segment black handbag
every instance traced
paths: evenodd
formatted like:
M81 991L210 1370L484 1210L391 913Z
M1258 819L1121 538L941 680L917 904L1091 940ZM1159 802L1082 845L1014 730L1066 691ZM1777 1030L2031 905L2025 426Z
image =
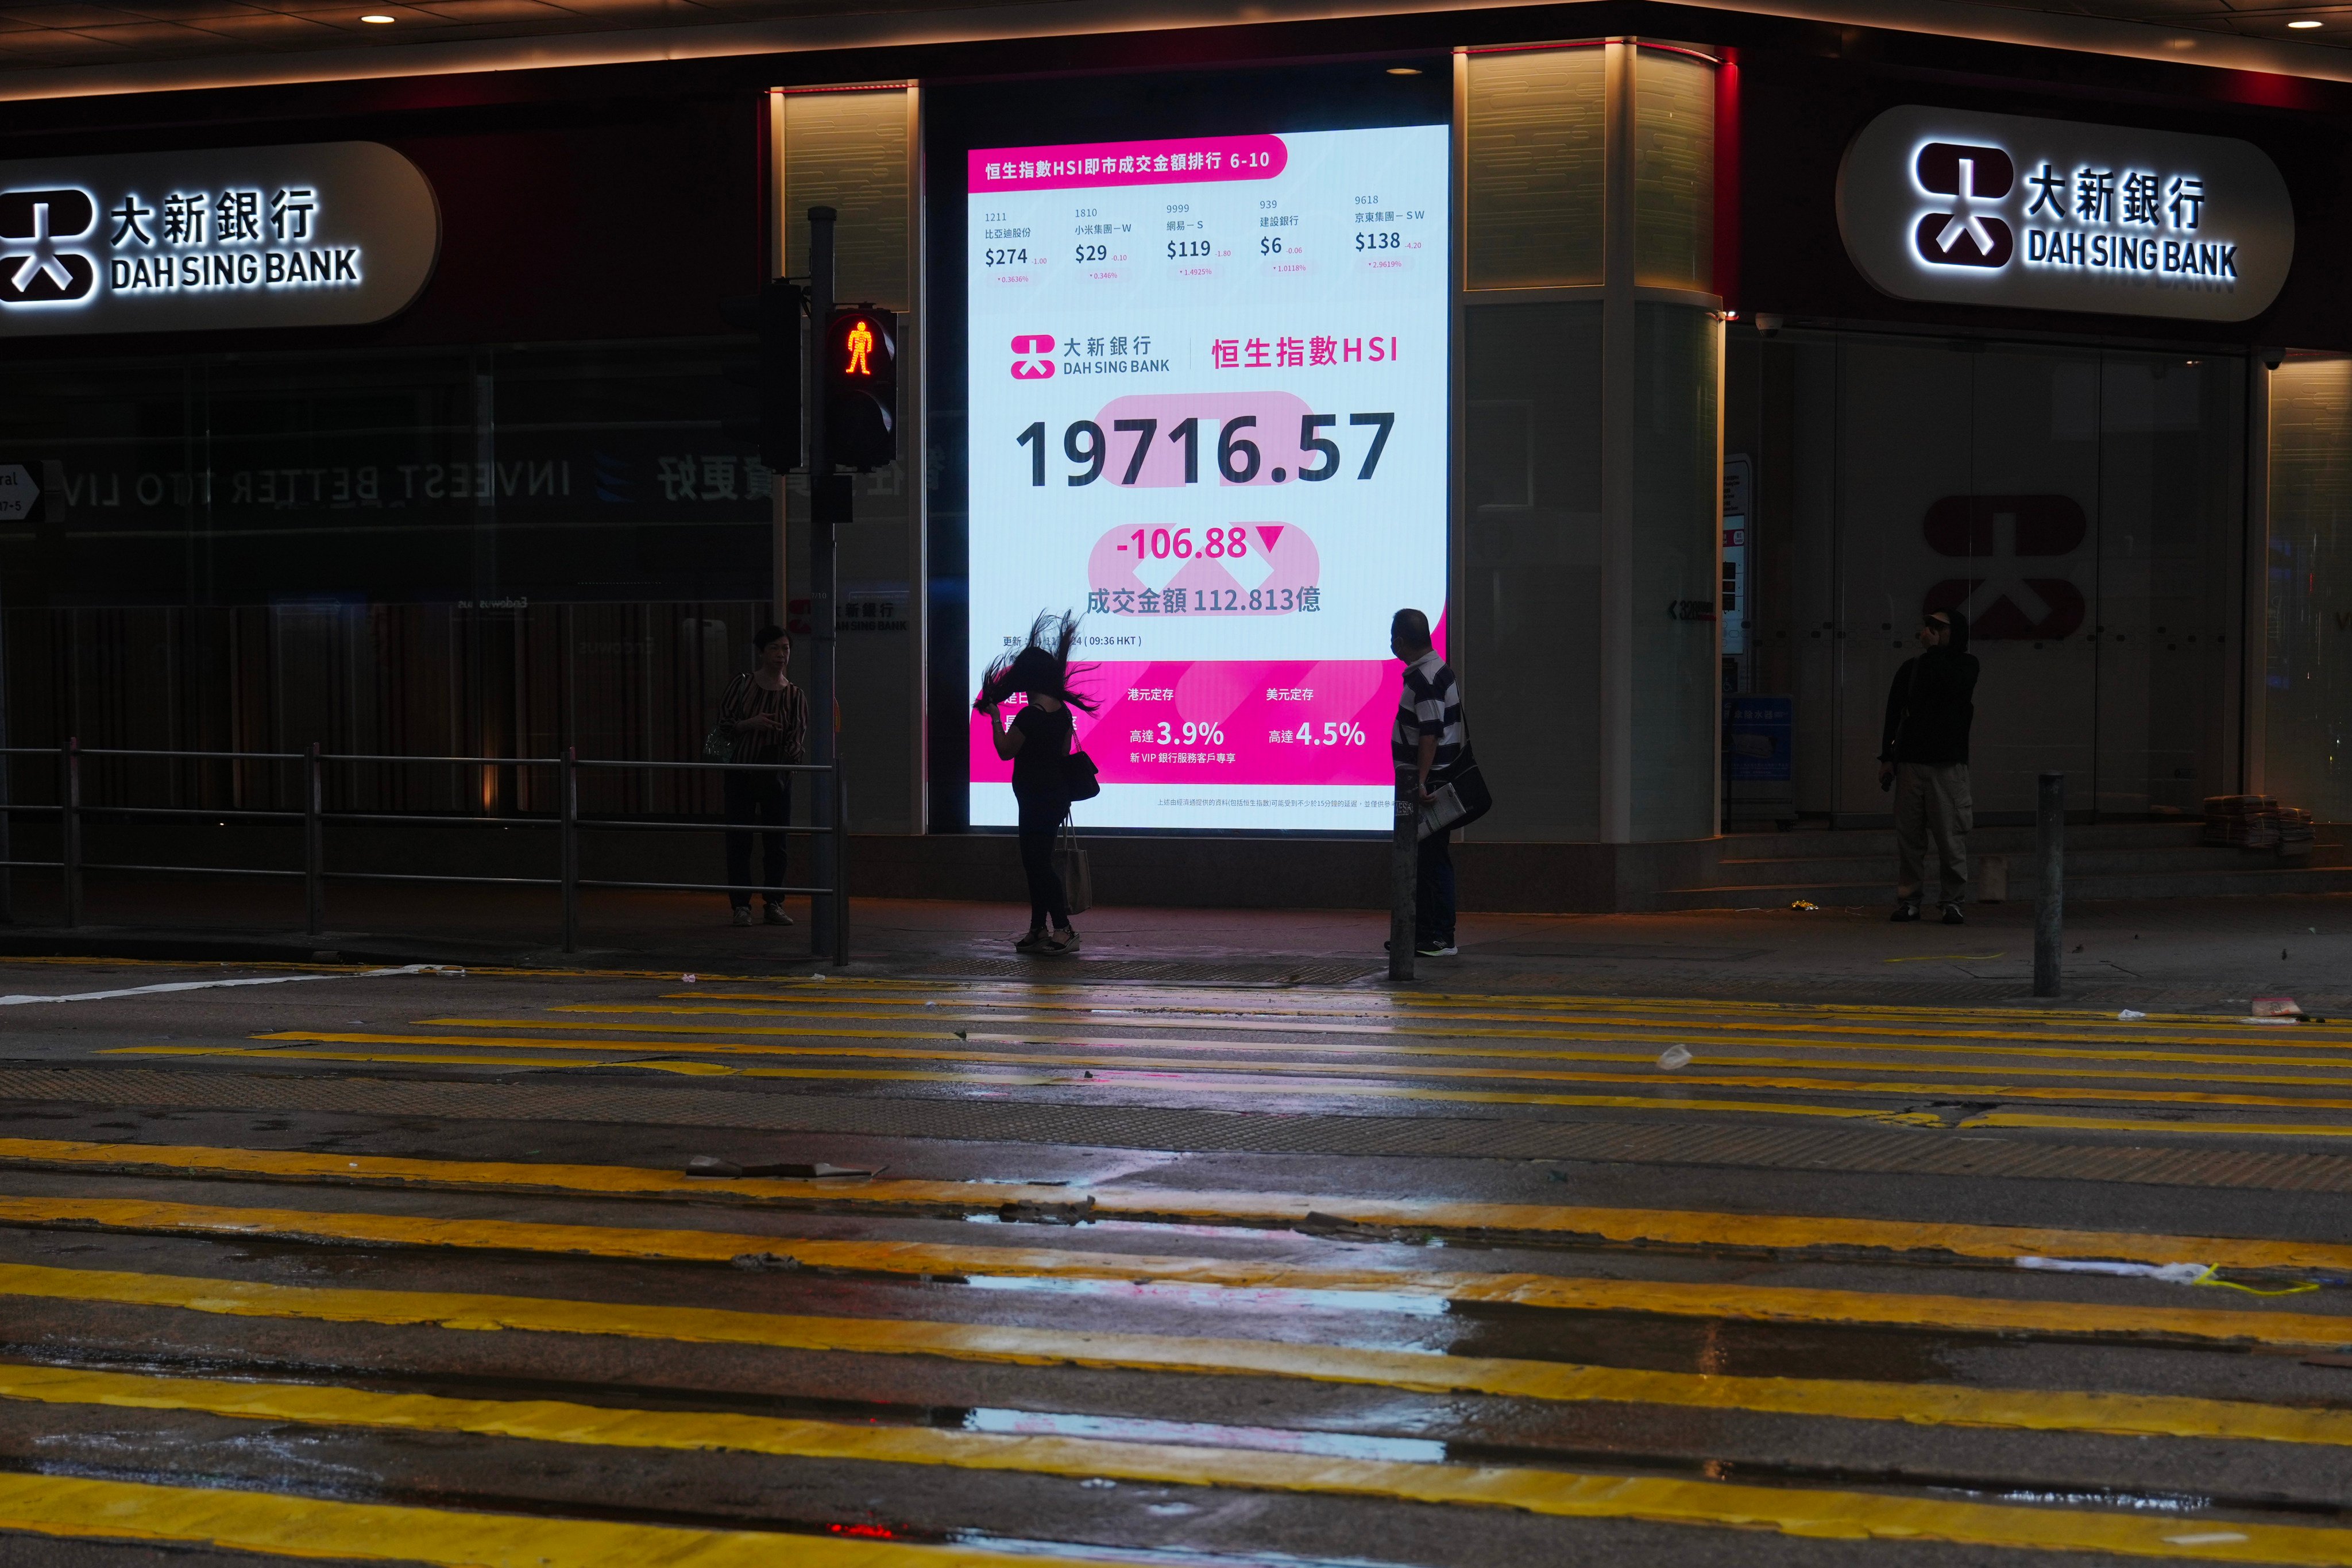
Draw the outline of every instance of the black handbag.
M1063 773L1068 799L1073 802L1096 798L1101 792L1097 763L1082 750L1074 750L1064 759Z
M1418 837L1423 838L1468 826L1486 815L1493 808L1494 799L1472 752L1467 744L1443 784L1432 790L1433 799L1422 808Z

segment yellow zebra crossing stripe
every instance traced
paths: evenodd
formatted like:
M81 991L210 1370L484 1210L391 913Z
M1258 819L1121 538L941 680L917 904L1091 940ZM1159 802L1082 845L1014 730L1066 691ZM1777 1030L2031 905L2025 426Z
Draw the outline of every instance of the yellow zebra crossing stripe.
M2352 1245L2303 1240L2182 1236L1787 1215L1358 1197L1286 1192L1246 1193L1120 1185L1095 1187L904 1179L831 1180L750 1177L714 1182L673 1171L622 1166L441 1160L275 1150L0 1138L0 1165L318 1184L563 1194L594 1197L680 1199L718 1205L955 1214L991 1213L1007 1205L1084 1205L1090 1218L1198 1225L1295 1226L1318 1215L1370 1227L1467 1234L1543 1236L1578 1241L1782 1252L1824 1249L2000 1260L2031 1256L2162 1263L2197 1261L2236 1269L2352 1269Z
M1265 1093L1286 1090L1301 1097L1393 1100L1427 1102L1595 1108L1803 1116L1941 1126L1937 1114L1848 1106L1685 1099L1677 1096L1544 1094L1422 1089L1367 1083L1291 1084L1225 1079L1131 1078L1118 1083L1121 1089L1157 1092ZM109 1056L265 1058L282 1062L306 1060L558 1068L584 1066L663 1068L659 1061L637 1059L588 1062L489 1056L432 1056L390 1052L310 1051L203 1046L110 1047L99 1054ZM750 1078L1003 1087L1068 1087L1076 1082L1066 1072L1055 1078L991 1073L790 1067L736 1068L688 1063L667 1069ZM674 1045L642 1047L685 1055L695 1047ZM513 1046L518 1042L500 1040L485 1046Z
M793 1045L737 1037L762 1031L545 1020L474 1020L476 1026L579 1030L653 1028L658 1034L720 1036L719 1041L516 1036L435 1035L293 1029L255 1035L254 1040L342 1044L418 1044L502 1048L688 1051L697 1054L903 1061L994 1062L1034 1066L1248 1072L1337 1076L1627 1082L1628 1073L1566 1071L1519 1066L1529 1061L1612 1064L1648 1071L1655 1053L1517 1050L1240 1040L1176 1042L1199 1048L1184 1056L1137 1056L1134 1048L1166 1050L1171 1043L1101 1037L1051 1039L980 1033L963 1035L960 1047L851 1045ZM1697 1073L1678 1072L1676 1082L1747 1083L1707 1075L1730 1069L1958 1073L2178 1083L2242 1083L2352 1089L2352 1059L2101 1053L2096 1066L2060 1067L1801 1057L1734 1056L1710 1059ZM2140 1070L2110 1067L2108 1061L2335 1069L2327 1076ZM1201 1053L1210 1051L1313 1058L1339 1056L1349 1061L1287 1060L1223 1061ZM1380 1058L1426 1057L1513 1064L1502 1068L1390 1062ZM1922 1084L1916 1090L2029 1095L2036 1090ZM2019 1051L2042 1059L2093 1060L2095 1053ZM1053 1054L987 1048L1002 1046L1056 1047ZM1913 1054L1900 1047L1877 1048L1880 1058ZM1070 1050L1117 1050L1117 1055L1071 1055ZM1977 1047L1931 1047L1977 1055Z
M1045 1435L1012 1435L758 1416L722 1412L657 1411L545 1401L504 1401L374 1392L348 1387L169 1377L0 1363L0 1400L205 1413L234 1418L490 1436L581 1446L693 1451L725 1450L783 1458L895 1464L1402 1500L1438 1504L1509 1507L1539 1513L1580 1512L1597 1479L1549 1469L1401 1460L1349 1459L1246 1448ZM1809 1494L1816 1517L1846 1504L1836 1492Z
M1470 1016L1465 1009L1503 1010L1506 1015L1672 1020L1680 1017L1883 1022L1887 1019L1981 1020L2017 1027L2047 1025L2126 1034L2158 1030L2238 1032L2236 1015L2147 1012L2143 1018L2121 1020L2116 1014L2082 1009L1771 1001L1734 998L1662 998L1498 993L1420 993L1390 994L1322 987L1286 988L1278 993L1220 991L1206 987L1160 988L1091 982L1078 984L890 980L836 981L703 974L703 981L728 984L743 979L789 989L763 992L693 991L663 993L662 1000L697 1002L736 1001L937 1007L921 994L953 993L952 1004L1080 1011L1402 1017ZM2330 1031L2331 1026L2304 1024L2297 1030ZM1301 1006L1313 999L1328 999L1328 1008ZM1068 1002L1040 1001L1059 994L1081 999Z
M514 1563L551 1568L772 1568L782 1560L817 1568L1035 1568L1037 1554L780 1533L696 1529L326 1500L252 1491L0 1473L0 1529L67 1538L178 1542L287 1556L404 1561L456 1568ZM1316 1459L1328 1490L1509 1507L1556 1518L1619 1519L1673 1525L1767 1530L1808 1539L1931 1541L1990 1548L2095 1552L2157 1559L2337 1568L2352 1563L2352 1531L2312 1526L2197 1520L1664 1479L1445 1466L1419 1467ZM1261 1474L1276 1477L1297 1468L1255 1454ZM1051 1562L1086 1563L1108 1561L1055 1552ZM1393 1478L1364 1473L1383 1468L1416 1471Z
M1451 1038L1619 1038L1624 1027L1680 1028L1670 1016L1654 1023L1624 1018L1614 1035L1559 1029L1475 1026L1472 1015L1399 1015L1386 1019L1311 1020L1260 1017L1253 1008L1242 1007L1207 1022L1150 1016L1151 1008L1119 1013L1117 1026L1143 1030L1237 1030L1265 1033L1327 1034ZM1762 1021L1714 1019L1704 1026L1731 1034L1860 1036L1882 1041L1891 1037L1960 1040L2032 1041L2053 1044L2107 1044L2119 1037L2108 1031L2066 1033L1938 1026L1925 1021L1895 1026L1808 1020ZM820 1018L856 1021L913 1021L919 1014L856 1012L843 1006L676 1005L658 1003L580 1003L556 1005L547 1011L564 1014ZM2352 1043L2352 1032L2342 1026L2294 1025L2292 1037L2305 1047ZM926 1021L951 1022L958 1015L959 1005L932 1011ZM480 1024L483 1020L433 1018L424 1022L439 1025ZM914 1031L905 1037L937 1037L940 1030ZM1559 1022L1591 1024L1589 1016L1577 1015ZM2232 1037L2242 1039L2247 1031L2239 1026ZM990 1014L991 1021L1018 1021ZM2125 1027L2140 1031L2145 1026L2137 1022ZM1525 1021L1553 1024L1549 1017ZM1039 1025L1058 1022L1039 1017ZM2149 1043L2179 1044L2168 1039Z
M726 1262L764 1255L814 1268L874 1273L1097 1281L1431 1299L1573 1311L1608 1311L1749 1321L1894 1327L1979 1333L2265 1344L2326 1351L2352 1345L2352 1317L2252 1309L2126 1306L1788 1287L1610 1279L1544 1275L1318 1269L1210 1258L908 1243L826 1241L694 1231L658 1231L412 1216L232 1209L118 1200L4 1200L15 1224L404 1247L436 1247L691 1263ZM51 1288L68 1284L18 1266L0 1266L0 1294L26 1293L8 1282L26 1279Z
M1336 1347L1209 1338L987 1328L912 1320L870 1321L641 1307L534 1299L282 1287L191 1279L49 1269L17 1294L169 1307L234 1315L583 1333L877 1354L937 1355L950 1359L1202 1375L1237 1375L1381 1386L1433 1394L1476 1394L1550 1403L1623 1403L1907 1424L2352 1447L2352 1412L2191 1397L1662 1372L1362 1347ZM33 1385L0 1363L0 1391ZM242 1382L226 1384L232 1392L267 1386ZM190 1380L153 1380L184 1391Z
M1694 1100L1675 1093L1610 1097L1412 1088L1368 1080L1441 1078L1483 1081L1545 1081L1636 1087L1654 1081L1709 1089L1914 1098L1930 1096L2320 1111L2352 1110L2352 1099L2128 1089L2092 1081L2076 1087L1795 1078L1679 1072L1670 1080L1647 1079L1629 1073L1214 1060L1210 1058L1081 1057L968 1049L926 1053L929 1058L982 1066L1000 1061L1007 1071L1036 1066L1111 1073L1122 1089L1159 1092L1264 1092L1272 1088L1316 1097L1402 1099L1431 1101L1551 1105L1604 1105L1904 1119L1926 1125L1940 1122L1934 1114L1874 1110L1864 1108ZM549 1038L291 1031L262 1038L340 1045L476 1047L487 1051L522 1049L580 1051L584 1042ZM733 1068L698 1063L700 1071L750 1077L956 1083L1002 1081L968 1073L920 1069L776 1067ZM227 1046L109 1047L102 1055L232 1057L397 1061L401 1056L321 1050L270 1053ZM731 1043L604 1040L602 1048L680 1056L772 1056L773 1048ZM510 1057L418 1057L408 1059L471 1065L660 1066L658 1062L576 1061L545 1065ZM843 1047L807 1052L820 1058L849 1059L886 1053ZM2348 1087L2345 1079L2275 1079L2252 1080ZM2117 1075L2084 1073L2068 1076L2102 1079ZM1025 1080L1036 1084L1069 1081L1066 1078Z
M0 1530L67 1539L166 1542L307 1559L328 1558L434 1564L437 1568L774 1568L782 1560L811 1568L1038 1568L1036 1554L824 1536L667 1526L337 1501L225 1488L196 1488L0 1473ZM1054 1562L1108 1568L1118 1559L1055 1554Z

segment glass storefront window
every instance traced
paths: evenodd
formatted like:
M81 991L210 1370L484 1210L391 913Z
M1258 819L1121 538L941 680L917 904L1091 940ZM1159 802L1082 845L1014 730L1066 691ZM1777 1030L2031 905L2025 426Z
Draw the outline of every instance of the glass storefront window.
M16 451L63 466L63 508L39 527L0 534L0 601L6 608L8 726L16 743L262 751L298 750L547 757L573 743L587 756L691 758L769 605L774 476L723 423L741 401L720 371L733 341L60 362L0 388L0 415ZM548 776L527 770L384 769L337 775L339 805L472 810L551 809ZM152 802L268 805L291 800L292 773L268 765L116 763L94 772L94 789L121 775ZM595 809L686 811L711 804L680 779L601 775L586 784ZM18 767L19 799L47 787L44 769Z
M627 599L756 594L766 584L772 476L722 423L742 400L720 372L730 342L566 346L432 353L207 356L155 362L91 360L50 366L0 391L0 417L16 448L65 465L65 520L40 537L0 540L0 598L10 604L261 605L284 602L457 603L528 598Z
M2352 600L2337 581L2338 563L2352 545L2352 359L2292 360L2272 374L2270 385L2270 515L2266 555L2266 645L2263 652L2263 790L2329 823L2352 822Z

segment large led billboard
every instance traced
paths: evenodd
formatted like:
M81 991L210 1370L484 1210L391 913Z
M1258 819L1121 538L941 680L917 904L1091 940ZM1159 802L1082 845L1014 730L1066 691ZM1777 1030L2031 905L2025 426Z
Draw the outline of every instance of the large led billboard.
M1387 747L1401 668L1386 651L1390 616L1408 605L1442 618L1446 578L1449 132L1442 125L976 150L969 153L970 668L976 673L1024 633L1040 609L1085 611L1081 650L1098 711L1078 717L1079 742L1099 765L1104 793L1081 809L1087 826L1387 831L1393 784ZM1009 773L973 717L971 822L1013 824Z

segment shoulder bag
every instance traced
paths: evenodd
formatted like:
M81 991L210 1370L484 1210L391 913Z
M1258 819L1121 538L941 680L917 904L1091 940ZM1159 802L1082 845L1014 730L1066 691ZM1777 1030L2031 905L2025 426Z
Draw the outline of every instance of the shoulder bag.
M738 742L723 719L709 729L702 742L701 754L704 762L724 763L733 763ZM730 685L721 701L720 710L723 716L739 686L750 679L748 675L739 674Z
M1472 751L1465 740L1463 752L1446 775L1444 782L1431 792L1434 798L1422 809L1418 837L1423 838L1465 826L1484 816L1493 808L1493 797Z
M1074 802L1096 798L1101 792L1097 766L1083 750L1074 749L1063 761L1063 775L1068 799Z
M1062 882L1068 912L1073 916L1085 912L1093 904L1089 861L1076 835L1074 820L1066 816L1061 826L1053 857L1054 868Z

